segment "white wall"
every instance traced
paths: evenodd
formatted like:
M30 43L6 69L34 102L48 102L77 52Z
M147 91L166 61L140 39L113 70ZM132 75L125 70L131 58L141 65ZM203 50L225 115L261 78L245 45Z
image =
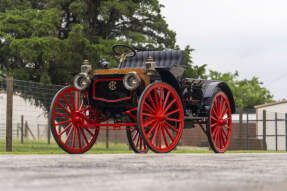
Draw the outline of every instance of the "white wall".
M42 109L33 105L33 104L28 101L24 100L22 97L15 95L13 97L13 136L16 136L17 128L17 124L21 124L21 118L22 114L24 117L24 121L27 121L29 127L33 133L36 138L37 138L37 126L40 125L40 136L46 136L46 132L47 130L46 128L48 121L45 111ZM6 133L6 111L7 97L5 93L0 93L0 137L5 137Z
M266 110L266 120L267 118L266 127L266 139L267 149L270 150L275 150L276 148L276 142L275 137L267 135L275 135L275 121L267 121L270 120L275 120L275 114L277 111L277 119L282 120L286 119L285 118L285 113L287 113L287 103L282 103L280 104L272 105L261 108L256 109L257 120L259 120L257 123L257 135L263 135L263 121L262 123L263 117L263 110ZM277 134L280 135L286 135L285 121L278 121L277 124ZM286 148L286 140L285 136L278 136L278 150L285 150ZM262 136L258 138L262 139Z

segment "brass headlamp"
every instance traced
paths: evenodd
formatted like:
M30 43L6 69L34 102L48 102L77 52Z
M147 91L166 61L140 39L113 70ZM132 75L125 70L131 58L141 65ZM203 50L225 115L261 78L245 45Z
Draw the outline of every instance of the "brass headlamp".
M89 77L89 73L92 69L91 64L90 66L88 60L84 60L84 62L82 66L81 67L81 73L80 73L74 77L73 82L74 87L79 90L82 91L88 88L91 82L91 81Z

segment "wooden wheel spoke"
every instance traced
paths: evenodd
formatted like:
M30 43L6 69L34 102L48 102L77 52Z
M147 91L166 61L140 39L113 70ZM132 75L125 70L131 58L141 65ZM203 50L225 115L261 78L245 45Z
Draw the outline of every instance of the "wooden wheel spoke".
M84 130L86 130L90 135L91 136L93 137L94 135L88 128L84 128Z
M70 115L71 115L71 112L66 109L61 103L56 104L60 106L60 108L61 108L67 113Z
M72 102L73 109L75 112L76 109L73 97L72 92L72 90L70 90L69 93L71 102Z
M139 131L138 131L133 135L132 140L135 141L139 133Z
M171 124L166 121L164 121L164 124L175 132L178 133L178 129L174 128Z
M167 139L164 129L164 126L161 128L164 140L166 147L169 145Z
M166 120L176 122L181 122L181 120L172 118L166 118Z
M155 118L155 115L147 113L144 113L143 111L142 115L147 116L153 118Z
M216 118L215 117L216 121L219 117L216 111L215 110L214 106L211 111L212 111L212 114L214 114Z
M72 127L72 124L70 124L58 135L61 136L66 132L66 131Z
M171 140L174 141L174 139L168 130L167 127L164 126L164 128L168 135Z
M75 128L77 127L74 127L74 129L72 141L72 148L74 148L76 136L76 129Z
M85 134L83 129L81 127L80 130L82 134L87 145L89 144L89 142Z
M220 98L220 113L219 111L220 115L223 113L223 108L224 110L223 106L224 108L224 100L222 96Z
M171 101L169 105L165 108L163 109L165 109L164 112L165 113L169 110L172 105L176 102L176 99L173 99L173 101Z
M80 92L78 91L76 91L76 110L80 109L79 108L80 98Z
M79 149L83 148L82 147L81 142L81 137L79 128L77 128L77 132L78 142Z
M73 121L71 120L67 120L69 121L60 122L54 125L57 126L62 125L67 123L71 123Z
M155 132L152 139L152 144L155 145L155 141L158 134L158 131L159 127L158 126L160 125L157 125L155 129Z
M70 105L70 104L67 99L65 95L65 93L63 96L64 100L69 108L71 112L72 110L73 112L73 109Z
M228 109L229 108L225 107L223 112L221 116L221 117L225 117L223 116L227 113Z
M149 104L145 102L144 107L145 109L149 111L149 112L154 114L155 112L156 114L155 110L153 110Z
M156 121L156 119L153 119L143 125L143 127L146 127L150 125Z
M169 90L164 101L163 108L162 108L163 110L166 106L168 100L171 93Z
M148 132L147 135L148 136L149 136L158 124L158 122L156 122L151 128Z
M225 139L223 134L224 130L223 129L221 135L222 141L222 145L224 149L225 146Z
M155 101L157 108L159 108L159 104L158 95L157 88L155 88L154 91Z
M154 110L158 109L157 108L155 104L153 98L152 100L151 94L148 94L148 96L153 108L153 111L156 112Z
M180 111L180 109L176 109L176 110L170 112L165 115L165 116L169 116L175 113L181 112Z
M160 91L160 100L159 98L160 102L159 103L160 109L162 109L163 104L162 100L163 102L163 90L165 89L161 88Z
M214 123L210 125L211 128L217 126L218 124L219 123Z
M213 128L212 133L212 138L217 131L218 129L218 126L215 126L215 128Z
M67 136L66 140L64 144L66 145L71 135L74 130L74 126L72 126L72 130L71 128Z
M219 131L219 135L218 133L220 145L220 149L222 149L222 137L221 139L222 135L221 137L222 134L220 129Z
M159 124L159 125L158 129L159 127L158 134L158 145L160 149L161 147L161 134L162 124Z
M214 138L215 143L217 143L218 133L218 127L215 131L214 129L214 133L213 133L214 135L213 140Z
M210 118L215 121L216 121L217 123L218 119L211 115Z
M142 140L140 136L140 146L139 150L142 151Z
M54 114L62 117L69 118L70 119L72 117L64 114L58 113L56 113Z
M228 135L227 137L227 134L224 129L222 130L224 137L225 135L225 139L227 139Z
M136 146L137 148L140 140L140 135L138 135L137 138Z

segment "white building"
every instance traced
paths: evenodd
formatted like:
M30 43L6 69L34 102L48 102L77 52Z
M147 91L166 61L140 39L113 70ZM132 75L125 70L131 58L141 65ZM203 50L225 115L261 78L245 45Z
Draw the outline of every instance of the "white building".
M261 105L255 106L257 119L257 135L259 136L259 140L263 138L263 112L265 109L266 113L266 142L267 150L276 150L276 123L277 125L277 149L280 150L286 150L286 137L287 133L286 131L285 114L287 114L287 101L279 101L281 102L276 102L268 104ZM276 120L276 116L277 118L277 123Z
M24 122L26 122L27 120L28 126L31 130L34 136L37 138L38 134L38 126L39 128L39 133L40 137L46 137L47 128L48 120L46 112L42 109L36 106L30 102L17 95L13 95L13 136L15 137L17 134L17 128L21 123L21 117L23 114L24 118ZM7 99L6 92L0 92L0 137L3 137L2 138L6 136L6 113ZM27 137L31 137L30 133L29 136Z

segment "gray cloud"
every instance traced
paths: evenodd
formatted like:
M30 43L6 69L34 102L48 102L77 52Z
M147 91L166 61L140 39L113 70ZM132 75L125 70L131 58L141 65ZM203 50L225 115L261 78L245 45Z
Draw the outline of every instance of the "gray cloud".
M225 72L232 72L238 70L242 78L250 78L256 75L275 96L275 99L282 99L287 97L287 66L287 1L281 0L270 1L270 0L192 0L160 0L161 3L165 5L163 12L171 28L177 32L177 39L179 44L183 49L186 45L190 45L197 50L193 53L194 62L199 65L208 64L209 69Z

